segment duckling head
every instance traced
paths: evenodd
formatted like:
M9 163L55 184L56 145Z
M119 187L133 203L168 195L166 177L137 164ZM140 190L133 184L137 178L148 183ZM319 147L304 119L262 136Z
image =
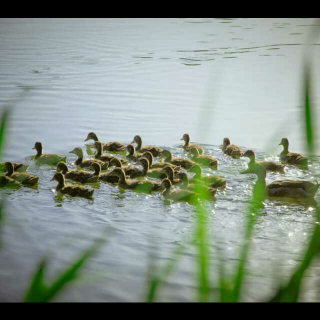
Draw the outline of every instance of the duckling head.
M144 152L141 158L142 160L142 158L146 158L148 160L149 164L149 166L151 166L153 162L153 156L151 152L147 151L148 152Z
M35 142L35 144L33 148L31 149L35 149L37 151L37 155L41 155L42 153L42 143L40 142Z
M282 138L281 142L278 144L284 146L284 148L288 148L289 144L289 142L287 138Z
M84 141L92 140L97 141L98 141L97 135L93 132L89 132L87 137Z
M67 167L66 163L65 163L61 161L60 161L57 166L57 172L62 172L64 174L68 171L68 167Z
M7 176L11 176L14 171L14 167L12 163L10 162L5 162L5 168L7 172L6 176L7 174Z
M65 185L65 179L64 175L60 172L56 172L53 177L50 181L57 181L58 183L57 190L58 190L64 187Z
M115 168L112 172L112 174L114 174L118 176L119 178L120 179L125 180L125 176L126 178L124 170L120 168Z
M251 150L247 150L243 155L243 157L248 157L251 161L251 159L255 159L255 153Z
M71 151L68 153L72 153L76 155L80 158L83 158L83 152L81 148L79 147L77 147L75 148Z
M94 142L94 147L96 148L97 152L102 152L102 146L101 142L97 141Z
M173 186L172 185L171 181L167 178L166 178L162 180L161 185L166 189L171 190L169 189Z
M189 134L185 133L181 139L179 140L184 140L186 144L188 144L190 140Z
M170 160L172 159L172 155L170 151L168 150L163 150L160 154L159 156L162 158L165 158Z
M149 162L147 158L141 158L140 157L139 162L147 172L149 169Z
M137 145L142 144L142 140L140 136L139 135L135 135L137 136L134 136L133 140L130 144L135 143L139 144Z
M113 166L121 168L122 166L122 165L119 159L115 158L112 158L109 163L110 166Z
M130 144L126 146L127 151L128 149L129 155L133 155L135 152L135 147L131 144Z
M162 172L168 176L170 180L172 180L174 176L174 172L172 168L170 166L166 166L160 171Z
M224 137L223 144L224 149L225 148L229 145L231 144L229 143L231 143L229 138L227 136L225 139Z
M197 148L193 147L190 149L190 152L193 156L198 157L199 156L199 152Z
M190 172L192 172L196 174L196 176L201 176L202 171L200 166L196 164L194 165L190 168Z
M99 176L101 169L101 168L100 164L95 162L96 163L92 163L90 167L93 171L94 169L94 175L98 175Z

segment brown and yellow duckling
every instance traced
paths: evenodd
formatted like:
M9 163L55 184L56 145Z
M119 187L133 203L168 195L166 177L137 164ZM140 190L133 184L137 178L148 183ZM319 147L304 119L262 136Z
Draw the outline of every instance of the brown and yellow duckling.
M287 138L282 138L281 142L278 144L283 146L283 150L280 154L280 160L289 164L302 166L303 167L307 167L308 163L308 159L298 153L289 152L288 148L289 146L289 142Z
M144 166L143 166L143 170L140 169L132 166L123 166L119 159L113 158L110 162L110 166L114 166L118 168L121 168L125 173L125 175L131 178L142 177L146 175L147 173L148 168L148 164L147 164ZM143 162L140 161L141 159L138 161L143 165Z
M180 172L176 175L181 179L181 183L180 188L184 190L187 190L192 191L198 194L200 194L201 193L204 198L210 199L214 197L217 191L217 189L212 187L209 187L205 185L189 183L189 179L187 173L185 172Z
M99 160L103 161L104 162L111 162L112 159L118 159L122 164L126 164L127 162L125 160L118 158L114 156L103 154L102 153L102 146L101 142L97 141L95 142L94 143L94 147L95 147L97 151L94 157Z
M109 171L111 172L101 174L101 167L99 163L94 163L91 165L91 169L94 170L94 175L97 176L99 180L110 183L117 183L119 182L119 178L116 174L115 176L112 172L114 171Z
M142 155L141 153L137 153L134 146L130 144L126 146L126 148L128 152L128 154L126 156L127 159L135 162L138 161L139 157L143 156Z
M184 140L185 142L184 146L183 147L184 150L189 151L190 151L191 148L196 148L201 156L202 153L203 155L203 149L202 147L198 145L188 143L190 142L190 138L189 134L185 133L181 139L179 140Z
M215 157L208 155L200 155L197 148L192 147L191 149L190 147L190 153L192 154L191 158L193 161L198 163L204 166L207 166L213 169L217 169L218 163L217 159Z
M186 169L190 169L192 166L196 164L195 162L189 159L181 158L174 158L169 150L163 150L163 151L160 156L160 157L164 158L164 162L168 162L174 165L182 167Z
M160 176L161 179L168 178L173 186L181 182L181 180L179 176L173 170L170 166L165 166L167 167L162 168L162 173L164 174Z
M152 158L152 154L150 152L146 152L143 154L147 157L143 157L139 159L139 163L143 166L143 171L144 169L145 176L155 178L162 179L160 178L164 177L164 174L161 168L158 168L150 169L150 164L149 160L150 156L150 154ZM150 159L151 161L152 164L152 159Z
M281 180L275 181L268 185L267 186L265 181L266 175L266 171L264 167L260 165L256 165L254 168L254 173L257 175L258 179L254 187L254 192L258 192L255 190L260 190L260 197L262 192L264 197L265 196L280 198L301 199L314 198L315 194L320 186L316 180L316 184L303 180Z
M84 183L94 183L98 181L98 175L101 171L97 172L91 173L82 170L80 171L72 170L74 171L69 171L67 165L63 162L59 162L57 166L57 172L62 172L66 179L69 179L77 182Z
M56 189L57 192L61 192L63 194L67 194L74 197L74 196L78 196L88 198L92 198L94 191L93 189L90 189L83 186L75 185L69 185L65 184L65 179L64 175L60 172L57 172L50 181L54 181L54 180L58 182Z
M180 202L181 201L187 202L191 204L195 204L198 203L198 198L199 196L195 192L187 190L171 191L172 185L171 181L167 178L164 178L161 183L165 189L163 193L162 194L165 199L168 199Z
M55 165L61 161L67 162L66 161L66 157L55 154L43 154L42 151L43 150L42 143L37 141L32 149L35 149L37 152L36 156L34 158L37 164L42 164Z
M144 157L148 159L149 163L149 165L150 169L154 169L163 168L167 166L170 166L174 171L176 173L180 170L180 166L177 166L172 164L168 162L154 162L153 156L151 152L144 152L141 157Z
M124 172L121 168L116 168L111 172L119 177L119 186L124 189L130 189L139 192L146 192L148 193L152 191L159 191L163 190L163 186L159 183L153 181L147 180L127 180Z
M39 177L33 175L25 172L14 172L14 167L12 163L10 162L5 162L5 167L7 171L6 176L11 178L21 183L21 184L31 186L37 184L39 180Z
M241 148L235 145L231 144L230 143L230 139L228 138L224 138L223 143L223 148L222 148L224 153L233 157L234 158L240 158L243 154L243 152Z
M226 179L218 176L202 176L202 171L200 166L196 164L190 170L190 172L196 173L195 174L190 181L190 182L195 184L198 183L202 183L208 185L209 185L214 188L226 187Z
M17 172L25 172L27 169L28 167L29 166L21 163L15 162L10 162L12 163L14 167L14 171ZM5 166L5 162L1 162L0 165L0 172L4 172L6 171Z
M281 163L277 163L270 161L256 161L255 158L255 153L251 150L247 150L243 155L243 157L248 157L250 160L248 164L248 169L244 171L240 172L243 174L248 173L254 173L253 171L256 164L262 165L267 171L272 171L284 173L284 170L285 166L280 164Z
M72 153L74 154L78 157L76 161L75 160L75 165L76 165L82 168L90 168L90 167L93 163L97 163L100 164L102 170L104 170L108 169L109 165L109 162L104 162L100 160L96 159L91 159L83 160L83 152L81 148L79 147L77 147L68 153Z
M138 135L136 135L131 143L131 144L135 143L137 144L136 151L142 153L147 151L151 152L154 157L156 157L160 155L163 150L161 148L154 146L143 146L142 144L142 140L140 136Z
M125 151L125 145L124 145L119 142L113 142L105 143L101 142L103 149L103 151L107 151L116 152ZM85 140L86 141L91 140L95 141L93 142L99 141L97 136L94 132L90 132Z
M4 187L17 189L20 188L21 184L21 183L5 175L0 175L0 187Z

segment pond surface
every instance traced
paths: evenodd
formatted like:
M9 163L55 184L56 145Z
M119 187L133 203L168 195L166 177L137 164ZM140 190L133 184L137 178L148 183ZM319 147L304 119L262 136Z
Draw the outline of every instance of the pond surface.
M217 253L223 253L227 270L231 272L236 263L243 238L247 204L256 178L252 175L239 175L247 166L247 158L235 160L224 155L219 147L226 135L233 143L256 152L257 159L279 160L278 155L282 149L278 145L282 137L288 137L291 151L305 153L301 105L302 67L306 51L312 48L313 70L317 70L319 57L318 42L310 42L308 35L320 25L314 19L0 19L0 106L11 105L11 114L3 160L29 162L28 171L41 178L37 189L23 187L18 190L0 190L1 197L6 193L6 220L2 229L0 255L0 301L21 301L36 266L44 255L50 256L49 278L65 267L97 238L106 237L107 243L84 267L78 280L57 297L55 301L141 301L145 299L149 259L152 254L160 267L166 264L177 246L193 235L195 217L194 208L186 203L167 203L159 193L148 195L119 190L117 186L103 183L95 187L94 200L65 197L61 201L54 192L55 183L50 181L55 171L54 167L36 165L30 161L35 141L42 141L45 153L55 153L67 156L68 167L74 169L75 156L68 152L78 146L86 152L85 139L89 131L95 131L101 141L119 141L128 145L137 133L146 145L156 145L171 150L174 155L187 157L179 147L182 135L187 132L193 141L202 145L206 153L217 157L219 165L214 174L227 178L227 188L217 192L216 201L206 203L209 223L212 279L216 279ZM315 221L315 210L302 204L266 200L255 226L242 301L262 301L273 293L277 277L289 275L299 260ZM196 301L195 261L196 253L194 246L188 246L174 272L159 292L157 301ZM284 174L268 174L267 183L283 178L319 180L319 153L311 158L310 170L304 171L288 165ZM317 261L307 273L302 300L319 301L320 266ZM314 89L311 101L317 106L319 98ZM314 88L318 88L319 78L313 73ZM319 123L319 117L316 113L314 122ZM319 203L319 192L315 198Z

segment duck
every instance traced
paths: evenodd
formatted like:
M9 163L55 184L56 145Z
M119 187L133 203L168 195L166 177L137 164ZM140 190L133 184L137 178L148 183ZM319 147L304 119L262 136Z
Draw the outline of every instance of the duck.
M254 167L257 164L261 165L268 171L273 171L277 172L284 173L284 170L285 166L279 163L274 162L270 161L256 161L255 158L255 153L251 150L247 150L243 155L243 157L248 157L250 160L248 164L248 169L246 170L241 172L241 174L249 173L253 173Z
M190 147L191 158L194 162L207 166L213 169L217 169L218 163L217 159L215 157L208 155L200 155L198 149L194 147L192 147L191 149Z
M139 135L135 135L137 136L134 136L133 140L130 144L136 143L137 144L136 151L139 152L144 153L142 152L150 151L154 157L156 157L160 155L163 150L161 148L154 146L142 146L142 140L140 136Z
M7 171L6 176L11 178L19 182L23 185L32 186L38 183L39 179L40 178L36 176L25 172L14 172L14 167L12 163L10 162L5 162L5 167Z
M203 185L198 185L189 183L189 179L187 173L185 172L180 172L176 175L180 178L181 183L180 188L184 190L187 190L192 191L198 194L202 193L202 195L206 198L211 198L215 197L217 190L216 188L210 187Z
M93 189L90 189L86 187L77 185L69 185L65 184L65 179L64 175L60 172L56 172L53 177L50 181L56 181L59 183L58 184L55 191L60 192L63 194L67 194L74 197L77 196L88 198L92 198L94 191Z
M114 166L118 168L121 168L125 173L125 175L131 178L142 177L146 175L147 173L148 168L148 164L147 163L147 167L142 170L138 168L131 166L123 166L119 159L113 158L110 162L110 166ZM138 161L142 164L140 160L138 160Z
M82 168L89 168L93 163L97 163L100 164L101 170L105 170L108 169L109 165L109 162L104 162L100 160L96 159L93 159L83 160L83 151L80 147L76 147L72 151L68 152L74 154L78 157L76 161L75 160L75 165L76 165Z
M299 165L303 167L307 167L308 163L308 159L298 153L288 152L289 142L287 138L282 138L281 142L278 144L283 146L283 150L280 154L280 160L289 164L295 165Z
M144 152L141 157L144 157L148 159L149 163L149 165L150 169L154 169L163 168L167 166L169 166L173 169L175 173L179 171L180 170L180 166L177 166L172 164L168 162L154 162L153 156L152 153L147 151L148 152Z
M186 169L190 169L192 166L196 164L195 162L189 159L181 158L173 158L171 152L168 150L163 150L163 151L160 155L160 157L164 158L164 162L168 162L174 165L182 167Z
M126 148L128 152L128 154L126 156L127 159L135 162L138 161L139 157L141 157L142 154L141 153L137 153L134 146L130 144L126 146Z
M125 174L124 170L120 168L116 168L111 172L114 174L118 176L119 178L119 186L124 189L130 189L139 192L146 192L148 193L152 191L159 191L163 190L163 187L161 183L153 182L155 181L145 180L127 180Z
M101 167L99 163L94 163L91 165L91 169L95 171L95 176L97 176L99 180L110 183L116 184L119 182L119 178L118 176L113 174L111 170L110 172L101 174Z
M299 199L314 198L315 195L320 186L318 182L314 183L304 180L282 180L274 181L270 184L266 186L266 169L260 165L256 165L254 168L254 172L258 178L253 190L257 195L257 190L260 190L260 198L261 196L261 192L263 197L287 198L294 199Z
M222 148L225 154L232 156L234 158L240 158L243 154L243 152L241 148L235 145L231 144L230 143L230 139L226 137L223 141L223 148Z
M162 174L160 177L160 179L168 178L171 182L172 186L173 185L177 184L181 182L181 179L179 178L175 178L177 177L177 173L176 175L173 170L170 166L167 166L162 169L163 176Z
M203 154L204 151L202 147L198 145L188 143L190 142L190 138L189 134L185 133L181 139L179 140L184 140L185 142L184 146L183 147L184 150L188 151L192 148L196 148L198 151L200 155Z
M83 170L79 171L73 170L74 171L69 171L67 165L63 162L59 162L57 166L57 172L62 172L66 179L69 179L77 182L84 183L94 183L98 181L98 176L96 170L93 174ZM101 171L101 166L100 169Z
M125 151L125 145L124 145L119 142L113 142L105 143L101 142L103 149L103 151L107 151L116 152ZM93 140L94 142L99 141L96 134L94 132L90 132L87 137L84 141Z
M94 143L94 147L95 147L97 151L94 157L99 160L100 160L104 162L108 162L110 163L112 159L118 159L122 164L126 164L127 162L125 160L118 158L114 156L103 154L102 153L102 145L100 141L95 141Z
M152 158L152 154L150 152L146 152L143 154L147 157L143 157L139 159L140 164L142 165L146 176L149 177L155 178L159 178L160 179L164 174L162 170L162 168L158 168L150 169L150 164L149 160L150 156L150 154ZM152 160L151 158L151 162L152 164Z
M27 169L28 167L29 166L22 163L16 162L10 162L12 163L14 167L14 171L17 172L25 172ZM1 172L5 172L6 171L5 166L5 162L0 162L0 170Z
M161 183L165 189L162 194L165 199L168 199L180 202L182 201L187 202L191 204L197 204L199 195L192 191L186 190L171 191L172 185L171 181L167 178L164 178Z
M32 149L34 149L38 152L37 153L34 159L35 159L37 164L41 164L56 165L61 161L67 162L66 161L66 157L55 154L43 154L42 151L43 150L42 143L37 141Z
M202 176L202 172L201 167L197 164L196 164L189 170L192 172L196 174L190 180L191 183L202 183L207 185L211 185L211 187L216 188L222 188L226 186L226 179L218 176Z
M17 189L21 187L21 183L5 175L0 175L0 187L5 187Z

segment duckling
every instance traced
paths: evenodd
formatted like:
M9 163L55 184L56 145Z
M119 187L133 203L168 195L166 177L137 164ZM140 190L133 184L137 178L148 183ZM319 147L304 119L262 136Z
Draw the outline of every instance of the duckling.
M171 152L168 150L163 150L163 151L160 155L160 157L164 157L165 159L163 160L177 166L180 166L186 169L190 169L192 166L196 164L195 162L189 159L181 158L173 158Z
M158 162L154 163L153 158L153 156L151 152L144 152L141 157L144 157L148 159L149 163L149 165L150 169L165 168L163 167L170 166L174 171L174 173L177 173L180 169L180 167L172 164L168 162Z
M214 188L225 187L226 185L226 179L218 176L202 176L202 171L200 166L196 164L190 170L190 171L195 173L195 174L190 181L192 183L203 183L209 185Z
M150 158L150 154L152 158L152 154L150 152L146 152L143 154L147 156L144 158L140 158L139 162L143 167L146 176L154 178L160 178L163 176L163 172L161 168L150 169L150 163L148 159ZM151 162L152 164L152 160L151 158Z
M42 164L55 165L59 162L62 161L66 162L66 157L54 154L43 154L42 151L43 147L41 142L36 142L33 148L31 149L35 149L37 152L35 159L37 164Z
M117 168L111 172L119 177L119 186L124 189L130 189L139 192L144 192L159 191L163 190L163 187L161 183L153 182L155 181L145 180L127 180L124 172L121 168Z
M242 156L243 154L243 152L241 148L235 145L231 144L230 143L230 139L228 138L224 138L223 143L223 149L224 153L233 157L234 158L238 158Z
M57 172L62 172L66 179L69 179L77 182L84 183L93 183L98 181L98 175L96 171L93 174L86 171L78 171L72 170L74 171L69 171L67 165L63 162L59 162L57 166Z
M118 176L113 174L112 171L108 172L109 173L100 174L101 170L101 167L99 163L93 163L91 166L92 170L96 171L94 172L95 176L97 176L99 180L110 183L117 183L119 182L119 178Z
M176 175L181 179L181 183L180 188L184 190L187 190L192 191L198 194L201 192L202 193L204 197L209 198L209 199L214 197L217 191L217 189L212 187L210 187L203 185L197 185L189 183L189 179L187 173L185 172L180 172Z
M201 156L202 153L203 155L203 149L202 147L198 145L188 143L190 142L190 139L189 134L185 133L181 139L179 140L184 140L185 142L184 146L183 147L184 150L188 151L192 148L196 148Z
M280 141L279 145L282 145L284 149L283 150L280 154L280 160L289 164L298 165L305 167L308 165L308 159L298 153L293 153L288 151L289 143L288 139L286 138L282 138L281 143Z
M65 184L65 179L64 175L60 172L56 172L53 177L50 181L52 181L57 180L58 184L55 191L60 192L63 194L67 194L74 197L74 196L78 196L88 198L92 198L94 191L93 189L90 189L83 186L73 185L69 185Z
M21 183L5 175L1 175L0 178L0 187L6 187L18 189L19 187L20 189Z
M25 172L27 169L28 167L29 166L21 163L15 162L10 162L12 163L14 167L14 171L17 172ZM1 172L5 172L6 171L5 168L5 162L1 162L0 165L0 170Z
M141 157L142 154L135 151L135 147L132 145L130 144L126 146L127 152L128 150L128 155L126 155L126 158L130 160L135 162L138 161L139 157Z
M6 176L11 178L19 182L24 185L30 185L28 186L34 185L39 182L39 177L33 175L28 173L22 172L14 172L14 167L12 163L10 162L5 162L5 167L7 171Z
M255 154L252 150L248 150L244 153L243 157L247 157L251 160L250 161L248 164L248 169L244 171L241 172L241 174L248 173L253 173L253 169L256 163L257 164L261 165L268 171L275 171L279 172L284 173L284 165L282 165L279 163L277 163L269 161L255 161Z
M100 160L104 162L111 162L112 159L118 159L122 164L126 164L127 162L125 160L118 158L114 156L104 154L103 156L102 151L102 146L101 142L97 141L94 144L95 149L96 147L97 152L94 157L99 160Z
M125 151L125 145L124 145L119 142L113 142L105 143L101 142L103 149L103 151L109 151L114 152ZM90 140L99 141L96 134L94 132L90 132L85 140L86 141Z
M162 194L165 199L168 199L176 201L183 201L187 202L191 204L197 204L198 202L198 195L194 192L187 190L171 191L172 185L171 181L167 178L163 179L161 184L162 184L165 189L165 190Z
M140 136L138 135L136 135L131 143L131 144L135 143L137 144L136 151L143 153L143 152L150 151L154 157L155 157L159 156L162 151L164 151L160 148L155 146L142 146L142 140Z
M122 168L125 173L125 175L131 178L140 177L145 176L147 172L148 168L148 165L146 169L142 170L138 168L131 166L123 166L119 160L119 159L114 158L110 161L110 165L112 166L116 166L118 168Z
M190 150L192 155L191 158L194 162L196 162L205 166L207 166L213 169L217 169L218 163L217 159L215 157L208 155L199 155L198 149L194 147L190 148Z
M289 198L293 199L308 198L313 198L320 186L316 180L316 184L311 183L310 181L294 180L281 180L275 181L268 185L267 186L265 181L266 175L266 171L264 167L260 165L256 165L254 168L254 172L258 178L254 188L254 192L258 189L262 190L265 196L281 198Z
M109 165L109 162L104 162L100 160L96 159L93 159L83 160L83 152L81 148L79 147L77 147L68 153L72 153L74 154L78 157L76 161L75 160L75 165L76 165L82 168L89 168L93 163L97 163L100 164L101 168L101 170L105 170L108 169Z
M170 181L172 185L173 185L177 184L181 182L181 180L180 178L176 178L176 176L173 170L170 166L167 166L162 169L163 176L162 174L160 177L161 179L168 178Z

